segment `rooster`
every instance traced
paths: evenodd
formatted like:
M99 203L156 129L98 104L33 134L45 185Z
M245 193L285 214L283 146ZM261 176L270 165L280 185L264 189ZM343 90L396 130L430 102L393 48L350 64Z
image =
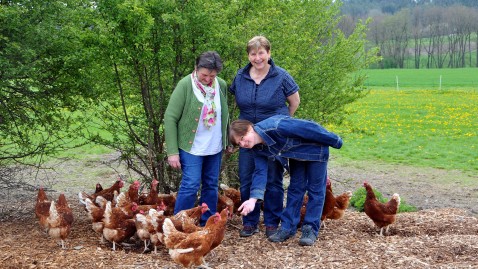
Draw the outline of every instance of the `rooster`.
M225 184L220 184L220 188L221 188L225 196L229 197L233 202L234 204L234 210L231 212L230 213L238 214L237 208L238 209L241 205L241 195L239 190L232 188Z
M207 267L204 258L211 250L216 237L226 223L221 220L221 214L217 213L208 219L204 228L196 232L190 233L184 233L177 230L171 219L166 218L163 225L164 241L165 246L169 249L169 253L171 257L175 262L184 266L185 267L189 267L193 265Z
M342 218L345 213L345 211L348 207L350 199L352 196L352 192L350 191L345 192L340 195L335 196L332 190L331 180L327 177L326 190L326 194L321 219L321 223L325 226L325 219L338 219Z
M376 226L380 228L380 235L383 236L383 229L386 228L385 233L388 233L389 226L395 222L400 203L400 197L397 193L393 194L392 198L386 203L382 203L378 201L373 191L372 187L368 182L364 182L363 186L365 187L367 193L364 205L364 210L368 217L374 222Z
M64 240L67 238L71 231L71 227L74 220L73 214L71 209L68 204L64 194L60 194L57 203L52 202L50 205L49 215L47 219L48 225L48 234L53 238L61 240L62 249L65 249Z

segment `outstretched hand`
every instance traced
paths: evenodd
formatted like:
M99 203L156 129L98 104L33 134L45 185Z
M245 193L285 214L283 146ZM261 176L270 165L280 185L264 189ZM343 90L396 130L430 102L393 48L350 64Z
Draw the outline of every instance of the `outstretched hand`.
M238 209L239 212L241 212L241 215L245 216L247 215L254 210L257 199L253 198L251 198L242 203L242 204Z

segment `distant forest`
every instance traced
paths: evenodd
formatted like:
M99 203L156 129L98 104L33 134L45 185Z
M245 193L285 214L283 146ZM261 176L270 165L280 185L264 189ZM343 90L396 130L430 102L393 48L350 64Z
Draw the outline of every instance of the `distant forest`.
M478 55L477 51L478 37L478 0L346 0L342 0L342 13L343 17L340 27L345 34L350 34L358 20L371 20L367 37L372 47L379 47L382 59L375 68L449 68L478 67Z

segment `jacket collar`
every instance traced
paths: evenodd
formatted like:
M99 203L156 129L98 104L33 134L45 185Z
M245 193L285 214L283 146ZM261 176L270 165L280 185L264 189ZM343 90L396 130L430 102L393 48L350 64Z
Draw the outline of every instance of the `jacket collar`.
M258 126L254 125L253 127L254 129L261 137L266 145L270 147L276 143L265 131Z

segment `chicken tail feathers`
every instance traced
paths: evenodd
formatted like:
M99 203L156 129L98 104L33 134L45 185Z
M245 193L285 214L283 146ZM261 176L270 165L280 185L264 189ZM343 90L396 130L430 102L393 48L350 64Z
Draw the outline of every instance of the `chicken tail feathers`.
M164 221L163 226L163 233L165 237L169 236L172 232L176 231L176 229L172 221L168 218L167 217Z
M89 199L88 195L82 191L81 190L78 194L79 198L79 202L81 206L82 205L86 206L86 199Z

